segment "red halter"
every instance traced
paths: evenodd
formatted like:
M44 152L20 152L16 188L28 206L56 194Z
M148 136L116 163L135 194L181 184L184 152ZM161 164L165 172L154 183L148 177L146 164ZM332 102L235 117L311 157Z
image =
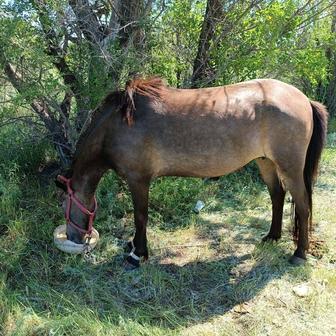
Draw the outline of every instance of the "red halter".
M71 187L71 179L60 175L58 175L57 179L65 184L67 188L68 197L67 206L66 204L65 218L67 223L82 233L87 234L90 236L92 232L93 228L93 223L97 209L97 202L95 196L94 197L94 209L91 211L86 208L76 196L75 197L74 191ZM74 202L81 211L83 213L89 216L89 220L88 229L86 230L82 228L77 224L71 221L70 216L72 202Z

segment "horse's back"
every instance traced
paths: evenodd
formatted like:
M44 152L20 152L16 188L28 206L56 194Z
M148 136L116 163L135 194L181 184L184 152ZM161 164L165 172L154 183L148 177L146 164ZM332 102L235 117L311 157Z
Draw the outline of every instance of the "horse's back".
M130 128L125 137L130 137L129 142L139 154L137 158L133 155L134 160L146 161L146 165L153 175L212 176L224 175L243 166L253 159L260 157L268 157L272 159L285 153L278 153L280 148L300 147L308 145L311 134L311 108L308 98L301 92L292 86L273 79L261 79L219 87L200 89L178 89L166 88L159 99L151 99L145 96L143 104L137 104L135 125Z

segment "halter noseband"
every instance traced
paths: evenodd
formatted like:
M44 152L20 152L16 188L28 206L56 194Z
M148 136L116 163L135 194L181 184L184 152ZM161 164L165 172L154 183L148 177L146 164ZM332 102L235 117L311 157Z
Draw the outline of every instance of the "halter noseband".
M73 227L83 234L88 234L90 237L93 229L93 223L97 209L97 203L95 195L94 198L94 209L91 211L86 208L79 199L75 196L74 191L71 187L71 179L60 175L58 175L57 179L61 182L65 184L67 188L68 199L66 207L65 216L66 222ZM72 202L74 202L78 208L79 208L82 213L88 215L89 217L88 229L86 230L82 228L71 220L70 215Z

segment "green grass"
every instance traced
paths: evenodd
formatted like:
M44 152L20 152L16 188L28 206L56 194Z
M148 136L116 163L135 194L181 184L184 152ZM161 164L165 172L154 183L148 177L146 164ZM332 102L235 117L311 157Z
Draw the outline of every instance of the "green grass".
M328 132L331 133L335 133L336 131L336 118L330 118L328 124Z
M57 250L52 243L52 234L55 227L64 221L54 187L42 188L32 173L38 161L27 168L22 164L15 166L16 158L1 161L0 189L3 195L0 202L0 335L239 335L336 335L336 218L335 207L336 183L336 147L330 142L323 155L320 177L314 195L314 221L319 223L314 235L322 242L304 266L292 267L287 260L294 250L289 231L290 203L285 204L285 225L283 237L278 243L260 244L260 239L268 230L271 217L271 208L268 194L264 185L260 180L253 164L237 173L221 178L218 182L206 183L198 179L166 178L157 180L151 187L151 206L148 230L150 258L140 269L132 272L125 272L122 266L123 255L122 243L133 235L133 222L130 196L124 183L113 174L106 175L98 191L100 210L95 225L101 235L101 240L94 253L94 259L87 261L78 256L67 255ZM300 298L293 293L293 286L304 283L310 287L310 295ZM191 210L198 199L203 200L207 205L198 216ZM26 150L25 155L37 155Z

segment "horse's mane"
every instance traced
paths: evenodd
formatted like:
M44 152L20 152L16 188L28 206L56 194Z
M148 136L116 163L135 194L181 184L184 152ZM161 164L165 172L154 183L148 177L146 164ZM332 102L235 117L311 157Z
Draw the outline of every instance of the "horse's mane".
M142 78L138 77L127 82L125 88L125 102L122 111L124 120L126 120L127 124L131 127L134 123L134 113L136 109L134 98L135 94L137 94L148 97L155 100L160 100L163 89L167 87L165 83L160 77Z
M107 104L113 105L119 110L122 115L122 117L127 123L130 126L134 124L134 113L136 109L134 100L136 94L149 97L156 100L160 100L162 89L166 87L164 82L160 77L143 78L137 77L127 82L124 90L117 90L108 94L102 101L99 106L90 112L83 126L78 139L73 159L73 163L77 156L81 147L84 142L90 135L97 125L106 115L106 111L103 107Z

